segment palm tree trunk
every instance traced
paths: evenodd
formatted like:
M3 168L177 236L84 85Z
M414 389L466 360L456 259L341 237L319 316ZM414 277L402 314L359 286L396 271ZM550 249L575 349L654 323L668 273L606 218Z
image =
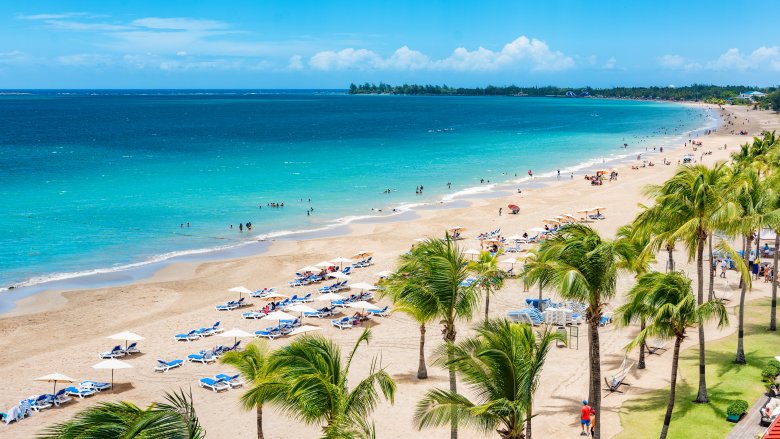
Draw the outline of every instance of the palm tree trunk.
M263 422L262 405L258 405L256 409L256 417L257 435L257 439L264 439L263 426Z
M674 248L671 246L667 246L666 250L668 254L669 260L667 264L667 272L671 272L674 271L675 267L673 256L673 252Z
M646 369L645 358L646 343L640 343L640 348L638 364L637 369ZM640 332L644 330L646 325L645 319L643 317L640 322Z
M777 293L778 260L780 253L780 230L775 230L776 237L775 238L773 261L772 292L771 312L770 321L770 331L776 331L776 315Z
M699 384L697 397L695 402L701 403L705 403L709 402L707 392L705 371L706 373L705 352L705 343L704 326L700 324L698 328L699 348ZM700 236L697 243L697 304L700 305L703 303L704 295L704 286L703 263L704 237Z
M428 376L427 371L425 359L425 350L424 352L425 340L426 328L424 323L420 325L420 332L419 355L419 361L417 375L417 379L427 379Z
M444 338L450 347L455 342L456 334L454 327L450 324L446 324L444 331ZM458 420L456 415L456 411L453 407L451 419L451 439L457 439L458 435ZM450 366L448 371L449 373L449 386L452 393L457 393L456 374L454 367ZM452 348L448 348L448 359L451 363L453 356Z
M527 418L526 420L525 439L531 439L532 435L532 426L531 428L532 420L532 414L533 410L532 407L532 403L533 402L529 401L526 414Z
M486 295L485 300L485 320L488 320L489 316L490 293L490 288L486 288L485 291Z
M539 307L541 311L541 306L543 298L543 288L541 283L540 282L539 289Z
M716 273L716 268L714 259L713 254L712 237L713 237L711 232L708 239L709 253L709 262L710 266L709 275L709 282L708 301L712 301L715 297L714 292L714 280Z
M684 338L677 336L675 340L670 386L670 394L661 434L659 439L665 439L667 436L675 402L676 388L676 383L678 368L679 354L681 343Z
M738 364L746 364L746 360L744 352L744 305L747 287L747 282L743 282L741 289L739 309L738 341L737 351L735 361ZM750 237L746 237L746 246L743 252L743 258L747 264L751 250L752 238L752 232Z
M600 319L600 314L594 314L589 321L590 345L590 405L596 411L595 416L596 427L594 437L597 439L600 437L600 416L601 412L600 407L601 393L600 353L598 326Z

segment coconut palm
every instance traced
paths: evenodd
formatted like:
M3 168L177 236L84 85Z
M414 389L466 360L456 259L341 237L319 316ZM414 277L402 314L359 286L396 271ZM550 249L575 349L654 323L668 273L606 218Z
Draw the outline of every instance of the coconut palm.
M547 259L548 254L541 253L536 250L532 250L528 252L524 262L523 270L520 275L527 286L537 285L539 289L539 302L541 307L543 296L543 290L552 283L552 267Z
M644 251L647 255L655 255L662 249L667 252L668 258L666 265L666 272L675 271L674 251L677 243L680 239L671 232L678 229L683 218L678 217L671 212L666 212L670 206L658 204L648 207L640 204L641 211L631 224L634 234L647 241ZM651 194L658 188L651 185L646 191Z
M472 270L477 277L476 285L484 292L485 300L485 320L489 319L489 306L490 296L496 291L503 287L505 272L498 267L498 259L500 252L493 254L487 251L481 251L478 259L470 261L468 265L469 269Z
M770 324L769 330L776 331L777 288L778 260L780 253L780 221L775 217L775 221L767 220L767 226L774 231L775 235L774 243L773 268L772 295L771 307ZM780 193L776 193L774 198L771 204L770 209L775 212L775 215L780 216ZM780 173L775 172L773 175L770 183L771 187L780 187Z
M551 283L564 299L586 303L586 317L588 328L590 371L589 400L596 411L596 423L595 438L600 437L600 413L601 387L599 327L604 308L615 295L618 270L622 257L613 241L602 239L597 232L588 226L581 224L565 225L552 237L542 242L539 251L542 258L547 261Z
M373 358L368 375L352 387L348 386L348 378L352 361L360 345L364 343L369 344L371 332L366 329L359 337L343 364L341 350L338 345L325 337L314 335L306 335L275 351L271 358L271 367L275 369L289 386L287 394L279 400L279 405L285 413L308 425L318 424L322 425L322 438L334 439L366 438L374 435L373 426L368 419L380 400L380 395L392 403L394 399L396 384L387 372L377 364L377 358Z
M440 349L437 362L447 367L451 367L461 374L474 398L442 389L430 389L419 403L415 415L418 428L435 427L450 424L452 416L456 416L459 421L487 433L497 431L500 437L506 439L531 438L531 420L533 412L533 396L538 386L540 374L550 348L556 340L566 341L561 334L547 330L538 333L538 338L531 326L511 323L504 319L485 321L476 328L477 335L457 343L449 349Z
M731 203L724 202L724 195L727 191L726 184L728 176L726 165L719 161L711 167L702 165L684 166L679 169L676 174L660 186L651 186L646 189L646 193L655 197L656 206L648 211L644 220L649 224L670 223L664 232L656 234L651 242L668 242L672 240L683 243L687 249L689 260L697 262L697 299L700 306L704 301L704 249L708 236L724 222L724 218L733 218L736 214L736 207ZM696 402L704 403L709 401L706 386L706 369L704 327L699 325L699 383Z
M411 282L404 288L397 288L394 299L425 310L424 315L431 315L442 323L442 334L444 341L450 345L456 340L456 322L461 321L471 321L478 306L480 296L473 285L466 286L465 281L469 273L468 262L454 241L448 235L443 239L430 239L418 244L411 252L411 257L402 258L396 272L398 276L407 276ZM457 393L456 374L454 369L450 368L449 373L450 392ZM457 439L457 417L452 416L451 431L451 439Z
M165 402L155 403L144 409L130 402L102 402L76 413L71 420L48 427L37 437L51 439L93 439L116 438L169 439L202 439L206 434L200 425L193 406L191 395L179 391L165 394Z
M273 353L269 351L268 343L261 341L256 341L247 345L244 351L231 351L220 357L220 363L235 367L243 378L248 388L241 396L240 403L245 410L255 410L256 414L257 438L260 439L264 438L263 429L263 406L282 397L287 391L287 384L282 381L280 376L271 365L271 357Z
M657 337L667 339L674 338L674 345L670 386L670 393L660 438L666 438L671 420L675 401L680 345L687 336L688 328L698 327L710 320L715 320L720 327L728 323L726 310L720 299L698 304L691 287L691 280L679 272L665 273L654 272L641 275L637 283L628 294L628 302L617 309L616 317L625 325L635 319L638 315L647 319L647 325L629 345L628 349L644 344L648 337Z

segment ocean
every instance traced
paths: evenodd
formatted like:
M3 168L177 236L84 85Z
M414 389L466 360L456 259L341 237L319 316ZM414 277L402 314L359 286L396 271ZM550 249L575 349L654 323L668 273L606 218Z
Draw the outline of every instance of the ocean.
M521 182L531 169L535 175L553 175L559 168L563 175L611 159L681 142L691 130L714 125L714 115L702 109L667 103L588 99L493 97L354 96L337 91L50 91L22 94L0 93L0 290L153 263L179 255L232 247L296 232L334 227L364 216L386 215L412 209L418 204L450 200L489 189L494 183ZM238 226L251 222L251 230Z

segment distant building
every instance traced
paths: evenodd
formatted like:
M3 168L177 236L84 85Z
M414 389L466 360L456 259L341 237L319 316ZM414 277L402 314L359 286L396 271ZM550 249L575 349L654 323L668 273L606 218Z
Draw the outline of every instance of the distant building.
M757 91L747 91L749 92L744 92L739 95L738 97L742 99L747 99L754 100L752 99L768 96L764 93Z

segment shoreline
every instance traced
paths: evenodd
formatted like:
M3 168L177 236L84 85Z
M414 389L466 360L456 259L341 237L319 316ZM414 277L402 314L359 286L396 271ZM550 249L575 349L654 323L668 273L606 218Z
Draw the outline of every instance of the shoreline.
M448 194L437 194L438 199L416 202L406 201L394 206L387 207L393 211L376 215L350 215L329 220L323 226L315 228L271 231L250 239L227 245L166 252L144 260L120 265L69 272L52 273L38 276L0 288L0 315L18 315L18 302L34 295L54 292L61 293L78 290L90 290L99 288L125 286L133 283L153 280L156 273L174 264L204 263L225 261L238 258L262 255L272 243L279 241L316 239L332 236L342 236L350 234L350 225L354 223L390 222L404 221L401 216L412 214L421 209L447 209L471 206L475 198L498 197L507 191L512 193L516 190L538 189L559 181L554 170L548 170L532 177L509 177L505 180L484 185L467 187ZM706 118L704 124L667 139L660 135L650 140L659 140L659 146L670 154L680 147L679 142L686 138L696 138L708 129L716 129L723 124L712 105L686 102L662 101L668 103L698 108ZM591 173L604 166L614 167L630 162L635 154L652 157L662 153L655 151L623 151L605 156L588 158L578 163L559 168L562 176L577 173ZM633 149L642 148L637 145Z
M285 295L305 293L310 289L288 289L286 283L298 267L337 256L349 256L360 249L374 251L375 267L355 271L354 282L376 282L375 272L393 268L397 257L420 236L438 236L456 223L467 228L462 249L480 248L474 236L483 231L501 228L508 235L541 224L543 218L597 205L605 206L606 219L589 224L605 236L611 237L619 227L632 219L644 199L641 190L645 185L664 181L677 167L660 165L632 170L628 163L618 166L620 180L593 187L582 179L554 181L544 187L524 190L522 195L500 192L471 200L468 206L445 209L417 209L417 217L404 221L349 225L349 235L303 240L276 241L261 255L215 262L172 264L158 271L151 279L119 287L39 294L22 300L16 316L0 315L0 348L5 356L0 371L8 379L0 403L7 406L30 394L48 388L30 380L54 370L79 379L107 379L107 375L88 367L96 362L96 354L114 345L106 336L127 329L147 337L139 344L143 354L126 359L135 369L117 372L117 391L78 401L58 409L46 410L18 424L0 427L8 437L31 437L51 423L63 421L85 406L105 401L128 400L142 406L159 398L163 391L191 387L197 413L205 429L219 437L238 437L254 431L254 413L237 410L239 391L216 394L197 388L197 379L225 371L223 366L190 364L165 374L151 372L156 358L185 358L188 354L223 341L217 338L183 344L172 339L173 334L220 320L225 328L262 329L266 322L240 319L240 314L214 311L214 305L236 297L226 289L239 285L256 288L286 285L278 289ZM437 322L429 325L426 346L430 378L426 381L415 380L419 342L419 326L401 312L369 323L374 336L353 364L354 373L362 374L370 369L373 355L382 355L382 363L397 382L396 404L380 403L373 418L382 437L425 435L433 439L450 437L447 429L416 430L411 422L416 402L432 387L447 386L448 372L430 364L431 355L440 341ZM542 438L578 433L578 405L588 386L587 338L583 327L570 347L551 350L536 393L534 431ZM647 369L630 373L632 385L625 394L614 394L602 400L602 433L609 438L621 431L619 416L622 404L640 393L668 386L670 357L650 356ZM637 330L610 325L601 330L602 375L613 373L625 356L624 347ZM701 137L704 144L697 153L711 151L702 163L709 164L726 158L753 137L731 135L722 127L714 135ZM538 291L522 292L522 282L511 278L499 293L491 297L490 317L506 317L506 311L523 307L525 298L537 296ZM265 423L266 438L288 438L291 430L301 437L317 436L318 428L289 420L273 408L268 408ZM747 114L751 122L745 126L753 136L763 129L780 129L780 117L770 112L745 113L745 108L725 107L742 122ZM342 331L330 327L328 320L310 319L306 322L323 328L321 333L343 347L353 344L359 331ZM736 276L725 279L716 278L718 293L738 294ZM621 274L612 308L617 307L634 280ZM498 209L510 202L519 202L521 215L497 215ZM682 270L694 274L696 268L687 262L683 249L674 254ZM458 338L472 334L472 323L481 319L478 315L473 322L458 322ZM691 151L691 146L668 151L667 158L673 161ZM751 295L753 299L767 293L767 284L759 284ZM288 343L289 338L270 341L272 349ZM722 332L707 328L708 337L718 337ZM484 436L470 429L463 434L475 438ZM661 255L655 266L663 267L666 255ZM687 339L684 348L696 343ZM230 413L230 423L223 422Z

